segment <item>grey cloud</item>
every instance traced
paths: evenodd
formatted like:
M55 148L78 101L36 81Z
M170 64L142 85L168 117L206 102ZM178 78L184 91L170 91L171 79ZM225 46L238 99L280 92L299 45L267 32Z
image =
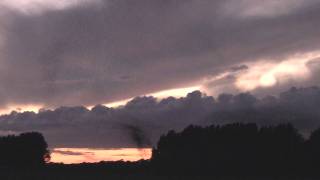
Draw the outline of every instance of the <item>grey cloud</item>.
M175 98L171 97L157 101L154 97L137 97L122 107L116 108L110 108L100 105L95 106L93 109L89 110L83 107L61 107L54 110L41 110L39 113L29 112L20 113L14 112L8 115L0 116L0 132L15 132L38 131L44 134L51 148L60 147L80 147L103 148L144 147L149 147L153 146L161 135L172 129L179 131L191 124L201 125L218 124L222 124L236 122L254 122L260 125L267 125L281 123L292 123L304 133L307 134L312 130L320 126L320 88L316 87L308 88L293 88L280 94L279 96L267 96L263 98L258 98L249 93L242 93L233 95L229 94L222 94L215 98L211 96L207 96L198 91L193 92L182 98Z
M237 18L239 11L228 14L221 13L221 8L235 1L212 1L206 0L200 1L186 0L153 1L147 0L134 1L126 0L105 0L98 6L84 5L56 11L46 11L40 14L27 15L18 13L8 9L6 13L0 13L0 23L5 22L0 34L6 38L0 53L1 65L0 78L1 86L0 91L1 105L13 104L38 103L50 107L99 104L132 97L160 90L182 86L196 82L205 77L215 75L245 62L263 58L280 60L294 54L318 50L320 33L319 26L319 1L306 1L287 13L267 18L263 16ZM249 0L244 1L252 7L257 7L257 1ZM290 5L290 1L284 1L284 5Z
M320 70L320 58L318 58L316 59L310 60L307 64L307 65L312 72L311 74L314 75L318 74L318 73Z
M236 66L231 68L231 72L236 72L246 70L249 68L247 65L238 65L240 66Z
M247 65L243 64L244 65L240 65L232 67L228 70L227 70L223 73L217 76L213 76L212 78L208 78L208 79L203 85L203 87L207 93L217 95L223 93L240 93L241 91L237 89L235 83L239 74L244 73L250 70L250 69Z
M87 154L88 153L76 152L72 151L60 150L53 150L52 153L55 153L65 155L80 156Z
M317 59L312 59L307 61L306 66L310 72L310 75L306 78L308 79L288 78L282 81L281 77L277 79L278 82L273 86L272 87L258 88L250 92L257 96L262 97L266 95L276 95L280 92L284 91L291 87L295 86L298 87L302 87L319 86L320 82L319 77L320 79L320 58L315 58Z
M238 15L239 18L273 18L275 17L287 15L306 7L307 6L313 5L316 1L312 0L292 0L272 1L274 0L268 1L263 1L255 2L251 0L230 0L228 1L222 5L221 10L222 13L233 16Z

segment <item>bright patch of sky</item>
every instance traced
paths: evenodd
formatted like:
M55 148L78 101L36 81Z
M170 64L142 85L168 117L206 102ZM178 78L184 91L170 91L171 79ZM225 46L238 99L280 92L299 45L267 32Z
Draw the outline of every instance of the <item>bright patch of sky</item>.
M226 15L229 16L240 18L270 18L288 14L294 12L300 8L304 7L304 5L308 3L305 2L308 1L313 2L310 0L268 0L264 1L248 0L231 0L223 4L221 9L221 13Z
M3 6L20 12L26 14L36 14L41 13L47 10L61 10L72 7L77 5L81 5L85 3L89 3L92 4L101 2L98 0L50 0L1 0L0 5L4 5Z
M128 161L137 161L143 159L149 159L151 156L151 149L149 148L132 148L110 149L102 149L82 148L56 148L52 150L51 157L51 162L69 164L76 163L80 163L84 162L91 163L103 161L117 161L121 160Z
M320 57L320 52L310 53L302 55L295 56L287 60L283 61L279 63L267 63L271 61L262 61L252 64L247 72L240 74L237 78L236 83L236 87L243 91L249 91L253 90L257 88L266 87L270 87L276 85L279 81L283 82L287 81L291 79L301 80L302 81L307 79L310 77L311 73L307 65L308 62L317 58Z

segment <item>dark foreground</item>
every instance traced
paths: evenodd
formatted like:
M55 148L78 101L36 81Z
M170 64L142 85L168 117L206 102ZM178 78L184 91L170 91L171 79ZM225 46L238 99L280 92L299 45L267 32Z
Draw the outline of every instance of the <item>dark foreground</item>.
M128 179L133 180L156 179L207 179L230 180L234 179L249 180L307 180L320 179L320 128L311 133L310 137L306 138L299 133L291 124L282 124L274 126L259 127L252 123L245 124L237 123L220 126L213 125L208 127L190 126L178 133L171 131L161 137L153 150L151 160L143 160L136 162L104 162L88 164L78 164L70 165L46 163L50 156L46 143L42 135L38 133L27 133L16 136L9 136L0 138L0 180L12 179L53 180L79 180L86 179L90 180L109 179Z
M295 175L261 175L257 176L247 175L200 175L202 174L195 175L191 175L188 173L184 174L160 174L153 171L149 166L149 161L141 161L133 163L123 162L102 163L82 164L69 165L57 164L49 164L40 169L24 169L16 170L18 169L5 170L3 169L0 175L0 180L71 180L139 180L319 180L318 176L307 176L303 175L299 176Z

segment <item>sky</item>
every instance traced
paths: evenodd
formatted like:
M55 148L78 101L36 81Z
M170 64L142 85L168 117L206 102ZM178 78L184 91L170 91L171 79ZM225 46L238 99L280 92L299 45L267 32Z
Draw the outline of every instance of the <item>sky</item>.
M101 149L79 148L57 148L52 151L51 156L52 157L50 161L56 163L65 163L72 164L86 162L91 163L103 161L117 161L121 160L132 161L136 161L142 159L149 159L151 156L151 149L139 149L133 148L111 149Z
M309 102L308 118L312 119L319 116L316 112L318 93L317 87L320 83L320 2L316 0L271 0L267 1L245 0L142 0L136 1L120 0L3 0L0 3L0 114L1 134L35 130L44 133L51 146L56 148L73 147L77 148L96 147L114 147L153 146L160 134L170 129L180 129L191 123L207 124L209 118L219 121L230 122L231 117L227 117L221 112L232 109L233 114L240 113L236 102L247 103L254 99L254 103L247 107L257 111L267 112L264 105L272 107L289 107L289 112L295 112L297 103ZM318 123L313 120L301 122L306 112L300 112L292 121L305 132ZM133 137L135 133L148 137L141 142L136 142ZM282 94L291 94L297 101L289 101ZM232 99L232 104L223 105L226 99ZM220 94L230 94L225 97ZM298 89L291 89L294 85Z

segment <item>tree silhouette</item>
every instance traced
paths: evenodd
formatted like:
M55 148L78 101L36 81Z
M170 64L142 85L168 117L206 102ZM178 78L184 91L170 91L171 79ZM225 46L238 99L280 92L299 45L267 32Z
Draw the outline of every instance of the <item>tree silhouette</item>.
M288 124L283 124L276 126L258 128L256 124L247 124L237 123L220 126L211 126L203 128L196 126L189 126L180 133L171 131L166 135L161 137L156 148L153 149L152 162L155 168L159 171L165 173L215 174L219 175L238 174L280 174L293 173L298 170L302 155L302 150L304 139L292 125Z
M28 133L24 133L17 136L13 135L2 137L0 137L0 167L35 167L39 166L44 165L45 162L49 161L50 157L48 146L43 136L39 133L33 132Z

